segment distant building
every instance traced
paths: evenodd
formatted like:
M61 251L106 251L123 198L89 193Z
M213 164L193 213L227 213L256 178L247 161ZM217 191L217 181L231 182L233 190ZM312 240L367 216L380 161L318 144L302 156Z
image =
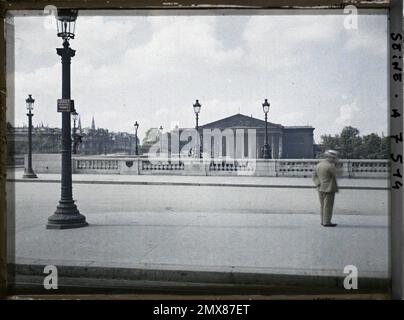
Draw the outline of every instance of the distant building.
M93 116L91 127L82 129L80 118L77 126L76 133L82 135L82 142L78 147L78 155L95 155L116 153L123 154L135 154L135 135L124 132L110 132L106 129L96 128ZM41 125L33 127L32 138L33 153L59 153L61 149L61 129L48 127L41 124ZM8 123L7 128L8 150L8 158L10 159L15 156L27 154L28 150L28 126L18 127L13 127Z
M61 147L61 128L51 128L42 124L33 128L32 133L32 147L33 153L56 153L60 151ZM7 155L9 159L16 155L25 155L28 151L28 126L18 127L13 127L8 122L7 127Z
M275 159L278 158L314 158L314 141L313 134L314 128L310 126L283 126L279 124L268 122L268 142L271 148L271 157ZM234 133L237 130L243 130L245 137L245 143L248 143L247 135L248 129L256 129L256 158L262 158L262 151L265 140L265 121L263 120L240 114L236 114L201 126L198 128L201 132L205 129L221 129L219 130L231 129ZM224 146L228 142L223 141ZM247 144L244 150L248 150ZM226 148L221 148L224 152Z
M110 132L106 129L96 128L94 117L93 116L90 128L81 129L81 123L78 124L77 133L82 136L82 143L79 144L78 149L78 154L87 155L110 154L135 154L135 135L124 132Z
M206 150L206 141L201 143L204 145L203 153L208 153L211 157L228 158L252 158L257 159L262 158L262 151L265 141L265 121L253 117L240 114L236 114L198 127L200 135L204 140L204 130L208 128L210 132L217 129L222 133L221 141L216 141L212 136L210 146L212 150ZM314 128L310 126L285 126L278 124L268 122L268 141L271 151L271 158L301 159L304 158L309 159L314 158L317 151L314 142L313 134ZM181 151L191 138L186 141L180 141L180 135L187 128L176 128L175 131L165 133L169 153L177 153L171 151L172 139L178 139L177 145ZM230 150L242 149L243 154L237 153L238 154L226 155L228 142L234 144ZM252 143L249 147L248 134L249 129L255 131L255 149ZM240 145L236 146L237 142L236 135L239 137L244 136L243 140L244 146ZM144 144L144 154L150 150L145 150L146 144ZM150 139L150 147L153 143L153 139ZM216 143L222 143L217 149ZM232 138L227 137L229 132ZM221 154L216 154L219 149Z

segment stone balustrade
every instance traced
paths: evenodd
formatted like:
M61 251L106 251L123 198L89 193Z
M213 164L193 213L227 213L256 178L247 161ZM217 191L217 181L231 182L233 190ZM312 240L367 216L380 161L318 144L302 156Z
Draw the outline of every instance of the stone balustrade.
M366 159L354 160L343 159L339 161L338 170L340 176L350 178L356 177L361 178L371 177L372 178L387 178L389 174L389 161L385 160L370 160ZM276 161L277 163L277 176L286 176L291 177L304 176L302 177L312 176L316 165L319 160L315 159L295 159L291 160L281 159Z
M98 173L115 173L119 172L119 160L113 159L74 159L74 170L75 172Z
M73 173L82 174L112 174L157 175L194 175L223 176L234 175L290 177L311 177L319 159L247 159L204 159L188 158L180 159L136 157L113 157L103 156L91 157L75 156L73 160ZM349 178L388 178L390 170L389 160L351 160L341 159L338 165L338 170L340 177ZM36 173L60 173L60 155L56 154L49 155L41 154L33 154L33 168Z

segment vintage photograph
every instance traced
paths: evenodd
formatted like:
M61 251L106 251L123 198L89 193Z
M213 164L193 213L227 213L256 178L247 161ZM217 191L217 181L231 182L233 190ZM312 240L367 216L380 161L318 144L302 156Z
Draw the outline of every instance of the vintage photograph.
M15 217L10 230L15 240L9 243L9 258L14 263L13 290L53 293L74 291L79 287L102 290L158 290L159 286L170 287L173 292L197 291L207 287L209 293L231 292L230 285L239 286L239 293L340 292L350 294L364 292L387 293L390 279L390 197L389 78L388 16L385 10L357 10L354 6L321 14L298 11L144 11L101 12L65 9L47 6L41 14L18 14L8 19L8 75L13 80L9 97L15 108L7 110L7 159L8 217Z

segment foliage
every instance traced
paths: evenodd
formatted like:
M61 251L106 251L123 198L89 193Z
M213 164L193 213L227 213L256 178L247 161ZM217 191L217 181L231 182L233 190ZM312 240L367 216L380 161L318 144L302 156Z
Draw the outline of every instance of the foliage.
M372 133L367 135L361 136L360 135L359 129L349 126L343 128L341 133L333 136L329 135L325 135L321 136L321 147L320 149L322 153L329 149L340 151L340 158L345 159L388 159L389 142L389 138L384 136L380 137L377 133Z

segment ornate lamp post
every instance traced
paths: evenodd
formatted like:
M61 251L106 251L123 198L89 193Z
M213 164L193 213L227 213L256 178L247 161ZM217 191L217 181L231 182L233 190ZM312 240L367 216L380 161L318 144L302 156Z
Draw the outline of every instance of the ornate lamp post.
M159 135L160 143L160 156L161 156L163 152L162 148L163 150L163 140L162 142L163 136L163 127L162 124L159 128L159 132L160 136Z
M108 131L106 131L103 136L104 138L104 155L107 155L107 148L108 140L109 136Z
M138 131L139 125L137 121L136 120L134 124L135 130L135 155L138 156Z
M23 178L37 178L37 176L34 172L32 168L32 120L33 114L32 112L34 105L35 100L33 99L31 94L30 93L28 97L26 100L26 107L28 111L27 115L28 117L28 164L24 171Z
M193 107L196 118L196 123L195 128L199 135L199 125L198 123L199 119L199 115L201 107L201 103L200 105L199 100L196 100L195 104L193 104ZM199 155L197 154L196 156L200 158L202 158L201 146L200 145L196 147L196 152L199 148ZM200 144L200 140L199 138L199 142Z
M69 40L74 38L75 23L78 12L77 10L63 9L58 10L57 23L58 31L57 35L63 39L63 48L57 48L57 54L61 56L62 64L62 99L64 103L68 105L67 110L62 108L57 111L62 111L62 124L61 177L61 197L55 213L48 218L47 229L63 229L83 227L88 225L85 216L81 215L74 202L72 195L72 183L71 134L71 114L74 110L71 99L70 84L70 69L71 59L75 54L75 50L70 48Z
M267 99L266 98L263 104L262 104L264 115L265 113L265 140L263 148L262 155L264 159L269 159L271 158L270 153L270 148L268 142L268 114L270 105Z
M78 137L77 134L76 123L78 119L78 114L75 110L73 113L72 111L73 125L73 154L77 154Z

